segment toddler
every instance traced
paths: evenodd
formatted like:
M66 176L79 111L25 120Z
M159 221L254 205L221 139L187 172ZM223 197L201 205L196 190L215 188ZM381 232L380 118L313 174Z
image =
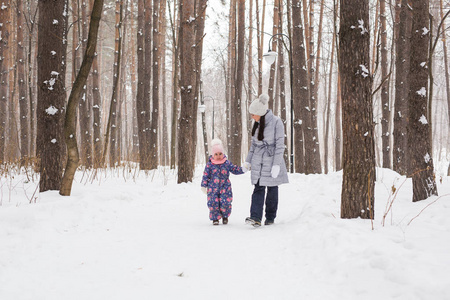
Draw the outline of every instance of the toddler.
M249 168L248 166L240 167L232 164L227 158L224 153L224 149L220 139L213 139L211 143L211 155L208 162L205 167L201 184L202 190L207 196L207 204L210 212L208 217L213 221L213 225L218 225L221 218L224 225L228 223L228 219L231 213L232 193L231 183L229 179L230 172L236 175L245 173Z

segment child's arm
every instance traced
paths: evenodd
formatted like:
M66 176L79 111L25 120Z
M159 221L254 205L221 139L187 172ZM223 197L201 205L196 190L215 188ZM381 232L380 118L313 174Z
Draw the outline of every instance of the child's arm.
M205 167L203 174L201 185L201 187L208 187L208 184L210 180L210 169L211 167L210 162L208 162Z
M243 174L245 173L242 167L238 166L235 165L230 162L229 163L229 171L233 174L238 175Z

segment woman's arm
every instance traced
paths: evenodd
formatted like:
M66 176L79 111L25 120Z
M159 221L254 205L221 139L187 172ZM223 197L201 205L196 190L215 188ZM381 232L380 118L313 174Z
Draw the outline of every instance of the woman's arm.
M283 156L285 151L285 146L284 142L285 138L284 126L282 121L280 120L282 119L277 119L275 126L275 149L273 165L280 165L285 162Z

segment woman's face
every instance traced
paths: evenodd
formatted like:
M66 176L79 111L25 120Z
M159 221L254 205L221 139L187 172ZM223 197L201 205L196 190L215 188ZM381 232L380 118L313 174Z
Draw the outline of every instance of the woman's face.
M259 122L261 117L262 116L251 114L251 118L257 122Z

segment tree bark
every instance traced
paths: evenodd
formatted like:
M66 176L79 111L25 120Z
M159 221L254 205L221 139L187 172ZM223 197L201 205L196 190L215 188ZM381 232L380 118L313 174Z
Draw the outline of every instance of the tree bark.
M158 165L158 132L159 110L159 90L160 68L158 63L160 59L159 56L159 34L158 27L159 15L158 17L160 1L158 0L153 0L153 16L152 20L153 24L152 49L152 61L153 59L152 68L152 78L153 82L152 87L152 107L151 111L150 138L150 169L156 169Z
M408 103L410 56L410 41L412 16L408 4L408 0L398 0L396 8L398 11L399 19L397 23L396 54L395 99L394 110L395 108L394 119L394 126L393 135L394 139L393 160L393 170L402 175L407 175L409 168L409 156L407 131L408 125Z
M194 88L196 84L195 63L195 47L191 46L195 44L195 21L191 19L196 15L193 1L189 0L180 0L180 30L179 34L180 48L180 75L181 107L179 123L179 135L183 142L178 143L178 183L187 182L192 181L194 168L195 158L192 152L194 141L197 137L195 133L192 135L194 125L193 122L194 118L193 114L197 112L197 100L194 93Z
M429 0L412 0L412 15L410 77L409 102L408 144L411 149L410 157L413 188L413 202L426 199L432 195L437 195L431 147L431 140L430 125L427 117L428 113L427 101L429 73L427 67L423 62L428 62L430 31L429 12Z
M241 108L244 73L245 49L245 0L238 0L238 18L237 39L237 61L236 70L235 93L235 97L231 103L231 112L232 110L231 119L232 126L231 135L231 146L233 150L228 152L233 153L231 160L232 163L237 164L241 164L242 140L242 113Z
M306 65L306 49L304 43L303 29L301 17L301 0L294 0L292 3L292 35L291 39L292 45L292 49L293 89L294 117L295 151L295 160L294 164L296 173L305 173L304 137L304 116L303 111L305 106L304 104L304 100L309 98L309 88Z
M370 49L369 14L368 2L361 2L357 0L340 0L340 7L339 67L341 76L341 82L343 106L343 181L341 199L341 218L353 218L374 219L374 184L376 175L375 170L375 163L372 102L372 77L369 70L370 66L370 60L369 53Z
M382 130L382 144L383 164L383 168L391 168L390 151L390 112L389 89L389 84L390 80L386 79L388 75L388 60L387 37L386 14L385 4L385 0L380 0L380 12L381 34L381 77L384 82L382 83L381 92L382 116L381 122Z
M103 0L94 0L94 3L92 11L86 50L82 63L68 100L67 109L64 126L64 135L68 152L68 158L60 190L60 194L64 196L70 196L71 192L72 184L75 172L78 166L79 156L76 138L76 111L79 97L82 93L90 71L95 55L98 33L98 29L101 17L101 13L103 8Z
M23 0L17 0L17 53L16 55L18 83L18 93L20 113L20 147L22 164L30 156L29 149L30 136L29 133L29 111L27 99L27 92L25 67L26 57L25 59L24 38L24 30L25 26L24 21L24 16L23 9L24 11Z
M39 2L39 7L38 56L38 98L37 117L38 121L37 142L38 155L40 158L40 180L39 184L40 192L51 190L59 190L61 186L62 172L62 164L64 150L63 135L64 110L66 96L65 91L65 74L66 68L65 64L67 31L67 1L60 1L44 0Z
M2 25L1 31L0 50L0 164L6 160L6 155L5 151L6 147L6 143L7 111L8 87L8 63L7 58L8 56L9 46L8 42L10 33L9 31L10 15L10 1L6 1L1 5L5 7L0 10L0 22Z
M106 130L105 139L102 158L101 165L105 164L108 147L108 145L110 146L109 159L110 167L114 167L117 161L118 162L116 150L117 128L117 114L118 92L118 88L120 76L121 54L122 48L121 37L121 33L123 17L123 4L121 0L116 0L116 7L115 14L116 12L115 40L115 51L113 69L113 80L112 93L110 105L110 109L108 119ZM108 142L111 140L111 143Z
M137 84L136 108L138 128L139 148L139 154L140 170L146 170L149 168L148 157L148 151L147 130L149 111L149 103L146 94L146 88L149 84L147 82L144 50L145 40L145 9L144 0L139 0L138 4L137 43L137 67L138 71Z

